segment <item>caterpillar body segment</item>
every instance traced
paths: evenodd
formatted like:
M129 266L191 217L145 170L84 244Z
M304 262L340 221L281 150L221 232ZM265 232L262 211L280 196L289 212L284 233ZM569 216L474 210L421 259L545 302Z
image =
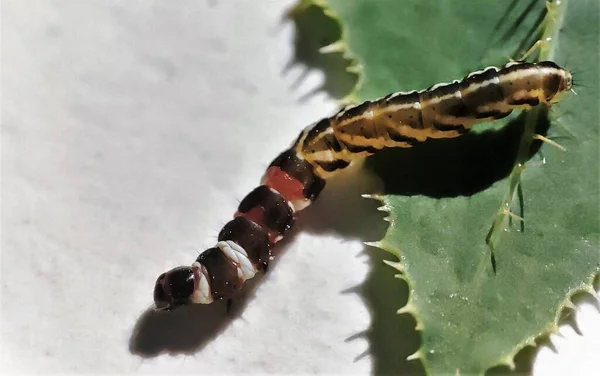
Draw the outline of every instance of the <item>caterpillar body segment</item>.
M326 178L337 170L346 167L352 160L374 154L379 150L391 147L411 147L430 138L449 138L456 137L466 132L476 124L506 117L515 110L528 110L540 104L550 105L559 101L563 95L572 89L572 78L570 72L549 61L537 63L511 62L501 68L491 67L470 74L460 81L444 84L438 84L421 91L394 93L382 98L342 110L333 117L321 120L301 137L296 150L316 166L318 176Z
M538 63L512 62L501 68L491 67L468 75L463 80L445 84L438 84L421 91L394 93L382 98L345 109L306 128L289 148L272 161L258 186L241 201L233 219L219 232L217 245L202 252L191 266L180 266L160 275L155 283L154 298L156 309L168 310L179 306L194 303L209 304L216 300L232 298L248 279L260 271L267 272L273 246L282 239L293 225L297 214L316 200L325 185L325 180L346 167L353 161L389 147L411 147L430 138L447 138L456 137L468 131L475 124L505 117L515 110L527 110L541 104L549 106L559 101L572 87L571 73L551 62Z

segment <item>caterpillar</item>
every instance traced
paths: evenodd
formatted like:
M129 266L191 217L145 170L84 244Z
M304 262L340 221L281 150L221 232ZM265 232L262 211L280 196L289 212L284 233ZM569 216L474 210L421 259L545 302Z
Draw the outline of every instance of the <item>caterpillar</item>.
M316 200L325 185L325 180L349 166L351 162L390 147L410 147L429 139L458 137L479 123L504 118L515 110L528 110L541 104L549 106L560 101L563 95L572 89L572 74L549 60L540 63L511 62L500 68L491 67L470 74L459 81L435 85L422 91L400 92L344 109L331 117L322 119L303 130L293 144L270 163L259 185L242 200L234 217L219 231L217 244L201 253L191 266L180 266L161 274L155 283L154 294L155 310L167 310L193 303L208 304L218 300L230 300L246 281L260 271L267 272L273 247L292 227L299 212Z

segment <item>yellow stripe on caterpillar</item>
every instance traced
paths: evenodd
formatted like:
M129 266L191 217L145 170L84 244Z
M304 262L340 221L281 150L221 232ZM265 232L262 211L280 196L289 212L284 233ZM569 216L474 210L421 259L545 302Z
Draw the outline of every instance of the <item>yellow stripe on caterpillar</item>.
M346 166L353 160L370 155L384 148L395 147L410 147L431 138L450 138L460 136L476 124L506 117L514 110L527 110L541 104L549 106L561 100L562 96L572 90L572 76L570 72L549 61L535 63L511 62L500 68L490 67L471 73L459 81L434 85L426 90L394 93L379 99L348 107L308 128L302 133L294 147L298 154L315 166L318 175L323 178Z

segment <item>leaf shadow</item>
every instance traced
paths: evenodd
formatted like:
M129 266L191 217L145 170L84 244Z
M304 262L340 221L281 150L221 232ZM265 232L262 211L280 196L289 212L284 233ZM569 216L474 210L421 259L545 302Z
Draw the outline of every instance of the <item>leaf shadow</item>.
M368 165L384 182L386 194L405 195L422 195L434 198L442 198L462 196L470 196L486 189L496 182L508 176L512 170L518 153L525 124L525 111L497 130L491 129L479 132L470 132L454 139L434 139L410 149L397 148L384 150L369 158ZM550 122L547 111L543 111L535 127L535 134L546 135L550 127ZM541 148L543 141L534 139L530 145L529 158L533 157Z
M294 54L284 68L282 74L287 75L293 66L304 66L304 71L292 85L291 89L295 91L311 69L318 69L325 72L324 81L320 86L305 94L301 97L301 101L321 91L325 92L337 99L343 98L355 88L358 80L358 74L348 71L353 62L345 57L343 51L333 51L326 53L322 53L322 48L330 45L340 40L342 33L342 29L338 22L324 14L323 9L313 3L306 5L299 5L288 12L285 20L294 23Z
M344 341L352 341L359 338L366 339L370 347L361 354L356 354L356 362L368 356L373 364L373 374L424 374L420 362L407 361L406 357L417 350L420 345L420 335L415 330L416 322L411 315L397 315L396 311L408 301L408 286L405 281L395 278L393 269L384 264L383 260L391 260L393 256L373 247L366 246L361 253L368 257L369 271L364 283L339 292L356 294L362 299L371 316L371 325L364 330L350 336ZM368 171L356 165L331 179L319 199L298 222L298 227L304 231L316 234L336 234L346 239L357 239L363 241L375 241L383 238L388 226L384 219L385 213L377 210L381 202L361 197L363 193L380 191L380 181Z

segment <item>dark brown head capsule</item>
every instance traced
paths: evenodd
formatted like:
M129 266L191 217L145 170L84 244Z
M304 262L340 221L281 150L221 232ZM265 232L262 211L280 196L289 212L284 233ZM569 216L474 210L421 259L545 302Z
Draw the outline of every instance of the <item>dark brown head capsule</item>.
M539 69L541 69L543 73L543 85L544 95L548 103L555 103L559 102L564 94L572 90L573 83L572 80L572 74L568 71L562 68L550 61L545 61L537 64Z
M191 267L186 266L182 266L173 269L160 275L156 282L154 290L154 296L155 308L158 310L170 310L179 306L191 303L190 299L194 289L194 275Z

